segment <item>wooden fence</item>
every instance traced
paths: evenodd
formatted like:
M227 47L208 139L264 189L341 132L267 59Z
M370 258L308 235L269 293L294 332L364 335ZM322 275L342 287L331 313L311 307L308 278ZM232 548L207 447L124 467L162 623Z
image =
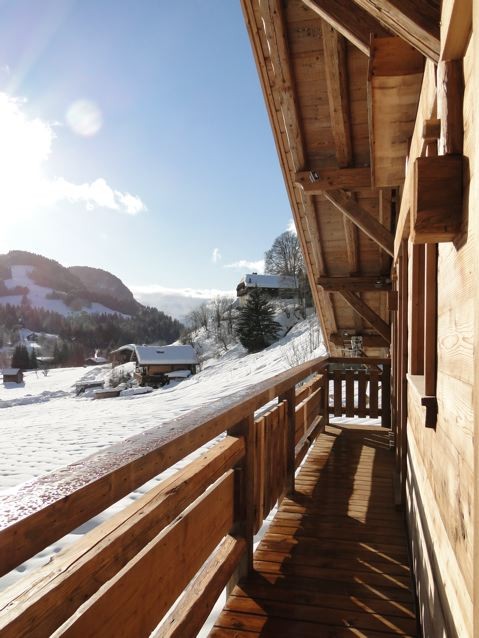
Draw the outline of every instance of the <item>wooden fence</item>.
M6 573L201 447L224 435L206 451L199 451L197 458L53 558L50 563L24 576L0 595L0 635L4 638L56 636L150 636L194 636L202 625L223 588L251 568L253 536L277 501L294 489L294 471L316 435L325 427L328 412L326 358L320 358L291 370L229 397L117 444L65 468L19 487L16 491L0 497L0 574ZM255 412L277 399L276 405L255 419ZM297 390L297 384L307 379L307 383ZM182 603L174 607L180 595Z
M360 417L381 418L381 424L385 427L391 427L390 384L390 359L354 358L348 359L330 358L328 365L328 381L333 384L333 402L328 401L328 414L337 417Z

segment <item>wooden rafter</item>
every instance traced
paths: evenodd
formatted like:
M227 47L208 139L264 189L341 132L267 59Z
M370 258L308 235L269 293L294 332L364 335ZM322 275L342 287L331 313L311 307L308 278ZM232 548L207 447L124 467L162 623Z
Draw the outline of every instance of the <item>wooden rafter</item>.
M325 272L324 262L314 202L294 186L294 175L306 165L304 146L296 94L283 18L283 8L281 0L266 0L253 6L249 1L242 0L246 22L253 45L253 51L265 94L266 101L279 155L302 249L307 257L306 264L310 281ZM312 289L313 296L325 337L336 330L334 312L329 295L313 284Z
M389 254L393 256L394 248L394 239L392 233L388 230L372 215L351 198L348 198L346 193L341 190L336 191L325 191L324 195L328 201L332 204L353 222L385 251Z
M386 277L379 275L375 276L367 275L368 276L362 275L363 276L329 277L323 276L318 278L317 283L323 287L323 289L330 291L340 291L344 290L353 291L387 291L391 289L391 281Z
M303 3L307 6L335 29L354 45L360 49L365 55L369 55L370 37L371 32L377 35L389 35L387 29L380 24L377 20L359 7L354 6L350 0L303 0Z
M390 326L367 304L353 292L344 290L339 291L339 293L350 306L364 319L371 325L376 332L389 342L390 342Z
M354 0L355 4L360 7L372 17L384 24L389 30L400 37L427 57L435 62L439 61L440 49L440 0Z
M351 166L353 156L351 132L346 55L346 41L332 26L323 21L322 26L325 71L332 133L335 143L337 161L340 167Z
M352 168L312 169L308 171L301 171L295 174L295 183L303 189L305 193L312 195L320 195L325 190L346 189L350 191L371 187L371 172L369 167L361 167L359 168Z

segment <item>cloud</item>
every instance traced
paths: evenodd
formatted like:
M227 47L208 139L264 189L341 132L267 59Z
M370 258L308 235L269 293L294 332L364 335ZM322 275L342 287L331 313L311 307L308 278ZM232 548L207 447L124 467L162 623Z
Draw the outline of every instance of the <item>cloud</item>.
M292 219L290 219L287 226L286 230L295 234L296 236L297 232L297 231L294 220Z
M231 290L207 289L179 288L169 288L158 285L131 285L129 287L137 300L146 305L153 306L178 319L182 322L188 313L202 304L218 296L228 296L234 298L236 297L236 292Z
M264 271L264 259L259 260L255 261L251 261L242 259L235 262L229 264L225 264L224 268L228 268L246 271L251 271L261 273Z
M52 153L55 138L54 125L38 118L29 118L25 112L25 101L0 92L0 208L12 215L25 212L33 212L39 207L46 207L63 202L82 204L89 210L101 208L123 213L134 215L146 210L146 206L138 196L112 188L103 177L99 177L90 182L78 184L67 180L61 176L50 179L45 176L44 170Z
M222 256L218 248L214 248L211 259L212 259L212 262L216 264L217 263L222 259Z

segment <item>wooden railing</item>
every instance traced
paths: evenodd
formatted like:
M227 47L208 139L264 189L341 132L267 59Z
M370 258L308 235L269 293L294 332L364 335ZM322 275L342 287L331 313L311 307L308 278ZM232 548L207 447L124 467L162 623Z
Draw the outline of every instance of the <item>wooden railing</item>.
M328 414L338 417L369 417L374 419L381 417L381 425L389 428L391 424L390 385L391 363L389 359L357 358L337 358L331 357L328 361L328 381L333 384L332 403L328 401Z
M277 501L294 489L294 472L316 435L324 428L328 414L327 366L329 359L319 358L189 414L128 439L58 471L20 486L16 491L0 497L0 574L6 573L196 450L197 458L53 558L49 564L24 576L0 595L0 633L1 637L41 636L147 636L156 629L156 636L195 636L223 588L251 568L253 536ZM277 398L277 404L255 418L256 412ZM199 448L223 436L204 452ZM174 606L180 595L182 603Z

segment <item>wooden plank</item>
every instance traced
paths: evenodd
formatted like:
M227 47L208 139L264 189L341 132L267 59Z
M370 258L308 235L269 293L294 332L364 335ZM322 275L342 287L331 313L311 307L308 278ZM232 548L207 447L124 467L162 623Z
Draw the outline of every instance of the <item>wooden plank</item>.
M355 379L355 374L353 370L346 370L345 375L346 402L346 409L345 411L346 417L354 417L354 401Z
M441 45L440 60L458 60L464 57L471 34L472 30L472 0L442 0L441 23L440 29L441 33L440 41Z
M324 194L327 200L332 204L353 222L386 252L391 255L393 255L394 240L392 234L383 226L367 211L353 200L348 198L345 192L340 190L326 191Z
M156 537L130 562L94 596L90 599L72 619L63 625L59 635L71 637L108 635L123 636L149 636L163 615L175 601L208 557L233 525L233 471L229 472L218 484L191 506L177 522Z
M389 37L373 37L371 41L371 55L369 63L369 76L384 77L409 75L422 73L424 69L424 57L415 49L401 38L394 36Z
M464 128L463 116L464 82L463 64L462 60L446 60L439 63L437 71L437 111L441 124L441 133L439 141L439 155L463 154Z
M412 244L410 283L411 287L410 300L410 313L409 322L410 326L409 335L409 373L415 375L421 375L424 371L424 245Z
M368 321L375 330L386 340L390 340L390 326L385 322L362 300L353 292L342 290L339 293L351 307L367 321Z
M383 428L391 428L391 364L387 365L384 365L382 374L381 375L381 424Z
M357 374L358 380L358 417L365 418L367 414L366 405L366 394L368 377L368 373L364 370L359 370Z
M322 33L325 69L331 127L336 149L336 158L340 167L350 166L353 158L351 131L346 53L346 41L330 24L322 21Z
M338 370L333 371L334 389L334 408L333 413L335 417L341 417L343 412L342 405L342 373Z
M437 63L439 59L440 49L440 35L439 31L440 17L440 4L438 0L383 0L379 3L375 0L354 0L355 3L384 25L393 33L407 42L426 57Z
M266 458L265 451L265 419L262 417L256 421L256 450L255 458L256 470L254 478L255 482L255 535L259 531L265 518L264 511L265 471Z
M246 544L244 539L227 536L226 537L195 579L189 584L185 591L180 603L167 618L159 631L153 633L151 638L183 638L188 635L197 635L203 625L242 556L246 550Z
M351 191L367 188L371 188L371 172L369 167L362 167L360 168L327 168L313 169L296 173L295 178L295 184L301 188L306 193L310 195L320 195L326 190L345 189Z
M295 456L294 452L295 448L295 420L296 416L295 411L295 399L294 386L293 388L279 397L279 401L287 401L287 471L286 484L285 488L287 493L294 493L294 488L295 460Z
M331 291L347 290L356 291L372 291L391 290L391 280L381 275L356 275L358 276L334 277L330 277L322 276L317 279L317 283L326 290Z
M254 394L249 387L231 395L227 404L220 400L174 420L169 424L164 423L46 476L22 485L12 492L0 496L0 573L6 573L54 541L92 517L221 433L233 423L237 422L322 367L327 358L323 357L299 366L256 385Z
M349 41L363 52L365 55L369 55L370 35L372 33L379 35L386 35L390 32L383 27L379 21L373 18L359 7L355 7L350 0L303 0L303 4L307 6L340 33Z
M376 370L371 370L369 376L369 416L372 418L378 418L378 390L379 372Z
M72 546L54 558L48 565L24 578L3 597L0 606L0 632L4 638L34 635L49 635L106 582L114 575L194 500L203 494L209 485L240 461L244 454L244 441L231 437L226 437L198 459L144 495L127 508L90 532Z
M424 330L424 364L425 390L426 396L436 396L437 336L437 244L427 244L425 251L425 285L424 283L425 297Z

